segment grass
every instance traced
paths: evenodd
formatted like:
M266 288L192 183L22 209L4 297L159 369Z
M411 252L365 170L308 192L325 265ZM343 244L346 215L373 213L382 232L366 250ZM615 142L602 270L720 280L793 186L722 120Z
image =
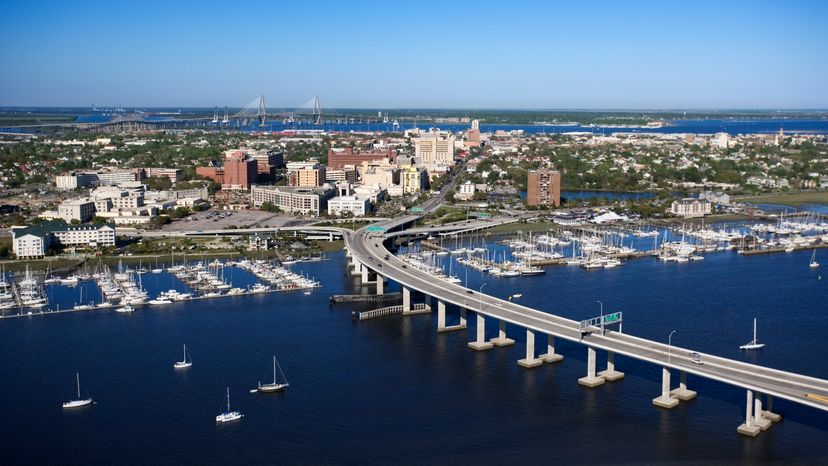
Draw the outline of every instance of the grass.
M736 199L740 202L775 204L785 205L793 207L799 207L805 204L828 204L828 191L810 192L786 193L775 193L767 195L748 197L740 197Z

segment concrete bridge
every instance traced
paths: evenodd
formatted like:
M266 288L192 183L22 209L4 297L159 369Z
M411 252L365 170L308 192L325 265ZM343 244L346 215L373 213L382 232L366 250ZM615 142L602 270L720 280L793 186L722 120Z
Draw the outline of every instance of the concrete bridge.
M384 279L396 281L402 287L403 301L401 314L408 315L415 313L410 293L416 290L437 301L437 332L468 330L467 315L470 310L476 315L476 329L467 347L479 351L515 344L506 334L505 323L526 329L525 357L516 362L527 369L564 360L555 350L555 338L561 338L582 344L587 351L587 365L584 376L577 381L583 386L592 388L621 379L625 375L614 366L616 353L662 367L662 385L652 403L659 407L669 409L696 396L696 392L686 386L686 373L746 389L744 422L736 429L742 435L755 436L782 417L772 411L774 396L828 412L828 381L808 376L745 363L641 338L615 331L607 332L592 325L584 331L579 322L544 312L494 297L454 284L440 280L405 263L389 252L384 243L395 237L413 234L456 231L471 227L480 227L480 223L403 230L405 226L416 220L417 216L407 216L373 225L355 232L343 231L352 274L359 276L363 284L375 285L378 294L384 293ZM460 321L453 326L446 323L446 307L449 303L460 307ZM486 340L485 326L494 320L499 327L498 337ZM606 367L600 370L597 366L597 352L606 352ZM541 355L537 354L536 339L540 336L546 336ZM674 387L672 379L674 373L678 373L679 385Z

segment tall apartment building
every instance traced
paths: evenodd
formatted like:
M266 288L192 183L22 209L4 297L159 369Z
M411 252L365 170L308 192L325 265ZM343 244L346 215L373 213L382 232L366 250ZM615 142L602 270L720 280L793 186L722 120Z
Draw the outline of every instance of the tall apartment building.
M466 134L466 138L465 147L480 147L480 139L479 120L474 119L471 123L471 127Z
M67 222L71 222L73 220L84 222L91 220L95 215L95 203L90 199L74 199L62 202L58 207L58 216Z
M126 170L120 170L105 172L98 172L97 175L101 186L107 186L116 185L123 182L142 181L144 178L144 170L140 168L136 169Z
M337 182L342 182L357 183L357 170L352 167L348 167L341 169L330 169L326 170L325 179L330 182L336 183Z
M296 172L296 182L295 186L304 187L318 187L325 183L326 179L326 168L321 166L317 166L314 168L307 168L301 169Z
M408 166L402 167L400 171L400 183L404 194L416 194L426 187L427 176L426 171L409 164Z
M529 170L527 177L527 197L526 201L528 206L560 206L561 175L559 171L551 171L545 167L538 170Z

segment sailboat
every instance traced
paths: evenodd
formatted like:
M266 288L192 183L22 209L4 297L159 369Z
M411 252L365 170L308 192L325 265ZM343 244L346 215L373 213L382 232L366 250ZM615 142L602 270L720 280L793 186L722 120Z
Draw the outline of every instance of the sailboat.
M183 349L184 359L181 361L177 361L173 364L175 369L180 369L187 368L192 366L192 360L188 359L188 355L186 347L186 344L183 345Z
M77 387L77 399L62 403L62 408L74 408L92 404L93 402L92 398L81 399L81 396L79 380L79 373L76 373Z
M812 268L818 268L820 265L820 263L816 261L815 256L816 253L816 249L814 249L811 260L809 264L809 267Z
M230 411L229 387L227 387L226 394L226 410L217 416L216 417L216 423L222 423L229 422L241 419L244 416L238 411Z
M273 382L266 384L258 383L258 388L249 390L251 393L260 392L266 393L270 393L284 390L289 384L276 359L275 354L273 357ZM284 383L277 383L276 374L277 367L284 380Z
M754 319L753 336L753 340L746 344L739 347L742 350L748 350L761 349L766 345L763 343L758 343L757 338L757 320L755 317Z

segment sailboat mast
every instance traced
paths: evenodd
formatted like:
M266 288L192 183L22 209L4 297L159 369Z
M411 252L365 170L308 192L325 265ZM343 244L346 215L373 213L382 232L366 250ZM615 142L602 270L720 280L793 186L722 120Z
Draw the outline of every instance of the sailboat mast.
M754 318L753 340L754 344L757 342L757 320L758 319Z
M273 375L274 373L273 383L275 386L276 382L276 359L274 354L273 361Z
M77 387L78 399L80 399L80 393L79 378L79 374L77 371L76 373Z

